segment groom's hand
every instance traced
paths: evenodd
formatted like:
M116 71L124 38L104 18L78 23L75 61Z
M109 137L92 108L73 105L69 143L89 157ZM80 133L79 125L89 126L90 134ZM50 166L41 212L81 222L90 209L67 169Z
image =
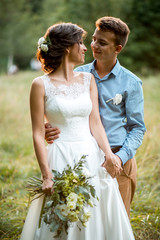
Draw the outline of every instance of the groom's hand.
M51 125L52 124L46 123L45 126L45 140L46 140L48 144L52 144L53 143L55 139L59 138L60 130L56 127L53 128Z
M101 165L106 168L107 172L111 175L112 178L114 178L121 174L122 170L123 170L122 167L122 162L121 160L117 155L113 154L111 156L107 157L106 158L105 162Z

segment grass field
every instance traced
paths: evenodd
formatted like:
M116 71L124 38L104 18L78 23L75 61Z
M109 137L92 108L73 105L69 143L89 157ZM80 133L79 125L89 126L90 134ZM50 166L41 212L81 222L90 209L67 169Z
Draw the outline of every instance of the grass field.
M32 143L31 127L29 111L29 92L32 79L41 73L29 72L20 72L16 75L12 76L1 75L0 78L0 200L0 239L7 240L18 240L20 235L27 211L28 207L28 195L24 187L26 179L31 176L35 175L39 176L39 170L37 162L35 158ZM137 190L132 204L131 217L131 221L136 240L156 240L160 239L160 142L160 75L143 78L143 84L145 100L145 121L147 129L142 146L138 149L136 156L138 167L138 172L137 181L138 179Z

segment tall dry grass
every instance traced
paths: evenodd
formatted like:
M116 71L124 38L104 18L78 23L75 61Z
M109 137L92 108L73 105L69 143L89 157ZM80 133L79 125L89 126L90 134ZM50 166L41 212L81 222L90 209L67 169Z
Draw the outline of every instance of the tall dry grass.
M29 112L29 92L32 79L42 73L29 72L19 72L17 75L9 76L4 75L0 76L0 196L1 200L0 205L0 239L7 240L15 240L19 239L20 234L27 211L28 207L28 196L26 190L24 189L25 181L29 176L35 175L39 176L39 170L37 162L35 158L32 143L31 128ZM131 213L131 220L134 232L137 240L156 240L160 239L160 181L160 143L159 145L160 137L160 75L144 78L143 83L145 102L145 121L147 129L142 146L138 149L136 156L138 166L137 189L132 206Z

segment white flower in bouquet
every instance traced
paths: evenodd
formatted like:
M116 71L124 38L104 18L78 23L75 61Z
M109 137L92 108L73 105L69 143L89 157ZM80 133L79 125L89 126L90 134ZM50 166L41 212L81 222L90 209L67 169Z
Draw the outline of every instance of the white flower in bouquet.
M68 215L69 211L69 210L66 204L60 204L62 205L58 204L57 207L57 209L59 209L62 215L66 217Z
M91 216L91 212L90 211L86 211L88 212L84 212L80 217L80 221L81 220L83 226L86 227L86 224L85 224L89 219Z
M76 204L78 196L76 193L72 192L73 193L70 193L66 199L69 203L69 200L71 202L75 202Z
M89 210L87 213L86 211L83 215L83 221L87 222L91 216L91 212Z
M77 222L79 220L78 215L76 212L73 211L69 213L68 218L71 222Z
M68 202L67 201L67 205L68 209L74 210L76 207L76 203L72 201Z

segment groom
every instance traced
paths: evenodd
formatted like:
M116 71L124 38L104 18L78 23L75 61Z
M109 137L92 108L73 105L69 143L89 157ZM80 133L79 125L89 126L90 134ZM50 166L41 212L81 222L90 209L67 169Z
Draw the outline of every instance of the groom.
M97 84L99 96L99 108L101 119L107 135L112 150L116 155L113 164L112 159L106 159L103 166L105 167L112 177L116 177L119 184L119 189L127 211L128 215L130 214L130 205L135 192L136 182L136 162L134 156L138 147L142 144L143 137L145 130L143 111L143 96L142 83L140 79L128 70L121 66L117 58L118 55L126 45L130 31L128 27L124 22L117 18L111 17L102 17L96 21L96 27L91 44L94 60L93 62L76 68L75 71L85 72L89 72L93 74ZM47 125L46 128L46 139L48 143L52 143L60 135L60 130ZM121 165L123 169L121 172Z

